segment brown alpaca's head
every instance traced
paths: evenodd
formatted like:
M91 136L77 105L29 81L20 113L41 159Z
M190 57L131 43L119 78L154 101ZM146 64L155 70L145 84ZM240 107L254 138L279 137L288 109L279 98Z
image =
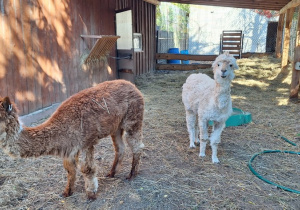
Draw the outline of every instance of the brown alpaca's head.
M19 135L20 128L20 124L18 120L17 110L15 106L10 100L8 97L2 98L0 96L0 148L3 148L4 152L8 153L10 155L14 156L18 155L18 153L16 149L17 148L16 141Z

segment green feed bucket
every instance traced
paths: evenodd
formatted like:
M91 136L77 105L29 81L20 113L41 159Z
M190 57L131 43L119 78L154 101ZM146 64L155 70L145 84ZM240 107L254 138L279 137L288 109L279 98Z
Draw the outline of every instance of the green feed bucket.
M252 118L251 113L247 112L245 112L242 110L237 108L233 108L233 112L229 118L227 119L226 123L226 127L238 126L250 123L252 120ZM209 125L213 125L213 122L211 121L209 121Z

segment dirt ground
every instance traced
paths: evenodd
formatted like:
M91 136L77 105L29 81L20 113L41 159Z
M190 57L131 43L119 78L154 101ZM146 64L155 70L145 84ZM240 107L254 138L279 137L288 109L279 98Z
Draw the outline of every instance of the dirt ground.
M190 150L185 118L185 113L181 98L181 88L189 74L202 72L212 76L211 69L188 72L157 72L137 78L136 84L145 97L144 142L146 146L138 176L130 182L125 179L130 170L131 154L128 150L121 169L115 178L105 178L112 164L114 153L110 138L103 139L97 146L95 157L97 159L99 188L96 201L88 202L85 195L83 177L78 172L75 192L70 198L64 198L60 196L66 183L66 173L63 168L61 159L57 157L46 157L14 160L0 152L0 209L300 209L300 198L298 194L282 190L261 180L251 173L247 165L253 155L264 150L278 150L299 151L300 139L300 103L293 103L288 100L291 77L291 68L280 70L280 60L270 57L242 59L237 61L240 67L232 84L232 92L233 106L248 112L252 113L252 122L246 125L225 128L222 134L222 141L219 147L218 157L222 161L218 164L211 163L211 149L207 147L207 155L204 159L199 157L199 147ZM273 182L300 191L300 156L291 154L271 153L258 156L253 162L253 167L262 175ZM298 145L293 146L278 137L279 133Z

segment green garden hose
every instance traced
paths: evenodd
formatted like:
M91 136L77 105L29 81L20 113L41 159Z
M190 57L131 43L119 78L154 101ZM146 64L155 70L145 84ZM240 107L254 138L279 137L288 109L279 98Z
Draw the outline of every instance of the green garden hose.
M283 136L279 135L281 139L282 139L294 146L297 146L297 144L291 141Z
M252 166L252 163L255 158L259 155L266 153L284 153L300 155L300 152L289 151L273 150L265 150L265 151L258 153L254 155L253 155L248 164L248 166L251 171L255 176L264 181L267 183L268 183L286 191L295 193L300 194L300 191L292 189L289 188L275 183L265 178L256 171L254 169Z

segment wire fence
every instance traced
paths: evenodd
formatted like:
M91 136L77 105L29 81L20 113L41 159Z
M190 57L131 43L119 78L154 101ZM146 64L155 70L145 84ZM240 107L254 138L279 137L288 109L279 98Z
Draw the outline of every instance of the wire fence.
M181 38L177 38L177 41L176 38L174 36L174 32L168 31L162 31L158 30L157 33L158 40L158 44L157 51L160 53L166 53L170 50L169 49L178 47L180 49L184 50L188 49L188 41L189 41L187 33L180 33L179 36ZM176 43L178 44L175 44Z

